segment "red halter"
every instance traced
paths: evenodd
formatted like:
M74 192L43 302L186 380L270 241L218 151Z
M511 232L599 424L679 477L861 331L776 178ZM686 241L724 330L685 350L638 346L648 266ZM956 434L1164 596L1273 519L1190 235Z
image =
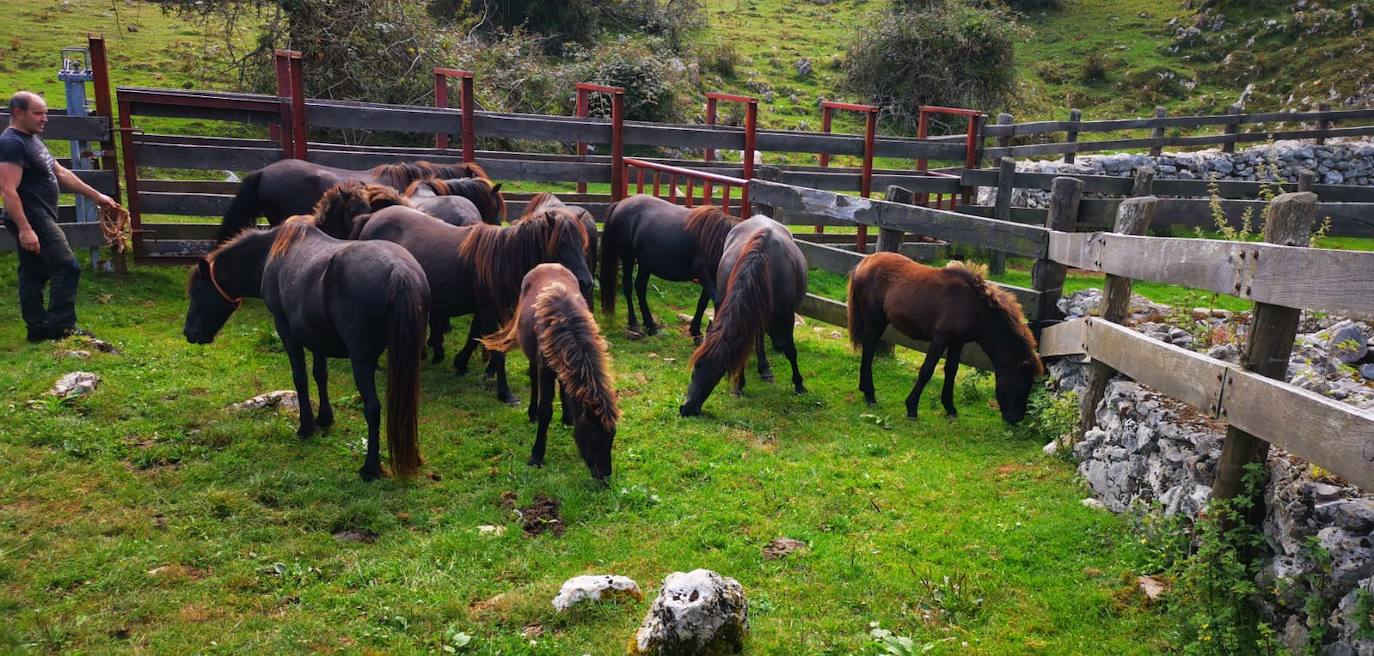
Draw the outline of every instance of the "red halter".
M228 294L224 290L217 281L214 273L215 259L209 259L209 278L214 287L224 300L235 305L235 310L241 307L243 301L242 297L232 297Z

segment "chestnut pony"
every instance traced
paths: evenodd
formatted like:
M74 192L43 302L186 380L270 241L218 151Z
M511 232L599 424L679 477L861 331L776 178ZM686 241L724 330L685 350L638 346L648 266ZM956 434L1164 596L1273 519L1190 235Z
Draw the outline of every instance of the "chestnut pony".
M1022 318L1022 311L1015 298L984 278L983 273L961 262L952 262L943 269L924 266L898 254L878 252L865 258L853 272L848 286L848 322L851 344L862 348L859 386L868 404L876 404L872 372L873 355L888 324L913 339L929 340L930 347L913 388L906 400L907 417L917 418L920 397L942 354L946 360L941 401L948 416L958 416L953 401L954 383L963 347L970 342L977 343L993 362L996 381L996 398L1004 421L1015 424L1025 417L1027 401L1035 378L1044 372L1034 338Z
M537 434L528 462L532 466L543 466L548 428L551 421L555 382L561 391L565 421L572 420L575 444L593 477L604 482L611 474L611 450L619 415L616 394L612 383L607 345L579 289L579 284L574 274L560 264L546 263L535 267L524 276L519 303L514 316L500 331L481 340L483 346L497 352L505 352L519 345L528 359L531 392L528 413L530 421L537 422Z

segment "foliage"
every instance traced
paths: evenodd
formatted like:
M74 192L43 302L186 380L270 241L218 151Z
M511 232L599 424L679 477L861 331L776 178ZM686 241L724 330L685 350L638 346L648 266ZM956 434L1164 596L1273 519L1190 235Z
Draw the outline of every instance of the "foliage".
M288 48L304 53L305 92L309 97L405 104L422 103L432 95L432 83L425 72L442 62L451 45L449 33L439 29L426 13L423 0L254 0L250 2L186 0L166 0L163 9L208 26L227 26L223 32L224 47L231 53L231 71L238 76L242 84L258 92L275 93L276 83L273 49ZM237 29L254 24L259 28L251 49L240 50Z
M904 9L898 6L874 16L867 26L862 27L846 52L844 86L883 108L884 112L908 124L914 122L921 104L992 109L1008 106L1015 94L1014 41L1027 33L1009 15L952 1L933 3L926 9Z
M571 65L581 80L625 88L625 113L628 120L670 122L680 119L684 111L681 104L687 95L683 76L675 75L660 53L665 51L663 41L656 39L638 40L625 39L606 42L591 50L577 50L572 53L575 63ZM610 117L610 98L603 94L594 94L590 99L590 113L594 116Z
M1037 444L1045 444L1051 441L1065 440L1060 451L1067 457L1071 454L1071 449L1067 448L1076 433L1080 416L1079 401L1076 393L1070 390L1057 395L1044 385L1034 388L1027 403L1027 416L1017 428L1018 435Z
M1090 82L1102 80L1106 78L1108 67L1108 61L1105 55L1100 52L1093 52L1084 57L1079 75L1080 80L1086 82Z
M622 32L663 37L676 49L681 47L688 33L705 25L705 16L699 0L615 0L608 2L593 0L504 0L497 2L482 0L432 0L429 11L441 20L462 23L475 23L489 33L508 33L518 29L546 35L549 52L557 52L568 42L592 45L606 32Z

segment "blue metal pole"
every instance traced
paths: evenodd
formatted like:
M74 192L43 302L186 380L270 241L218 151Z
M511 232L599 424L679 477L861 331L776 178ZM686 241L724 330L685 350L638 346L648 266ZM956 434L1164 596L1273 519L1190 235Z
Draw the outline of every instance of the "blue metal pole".
M62 65L57 77L64 83L67 116L88 116L86 83L95 79L90 64L89 49L82 47L70 47L61 49ZM70 146L72 170L90 170L94 168L92 158L88 157L89 148L87 142L72 139ZM76 218L78 223L98 223L97 207L94 202L82 195L76 195ZM90 252L90 261L93 270L111 269L112 262L101 261L99 248L91 247Z

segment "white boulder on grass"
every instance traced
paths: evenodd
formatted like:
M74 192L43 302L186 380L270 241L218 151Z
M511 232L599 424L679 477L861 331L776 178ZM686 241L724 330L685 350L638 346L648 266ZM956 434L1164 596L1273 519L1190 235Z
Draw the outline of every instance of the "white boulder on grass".
M630 646L629 654L664 656L683 654L732 654L742 652L749 631L747 602L742 586L735 580L706 569L698 569L687 573L675 572L667 576L659 593Z
M637 583L633 580L623 576L613 575L584 575L571 578L563 584L558 595L553 599L552 606L561 613L583 601L607 600L628 597L641 601L643 596Z

